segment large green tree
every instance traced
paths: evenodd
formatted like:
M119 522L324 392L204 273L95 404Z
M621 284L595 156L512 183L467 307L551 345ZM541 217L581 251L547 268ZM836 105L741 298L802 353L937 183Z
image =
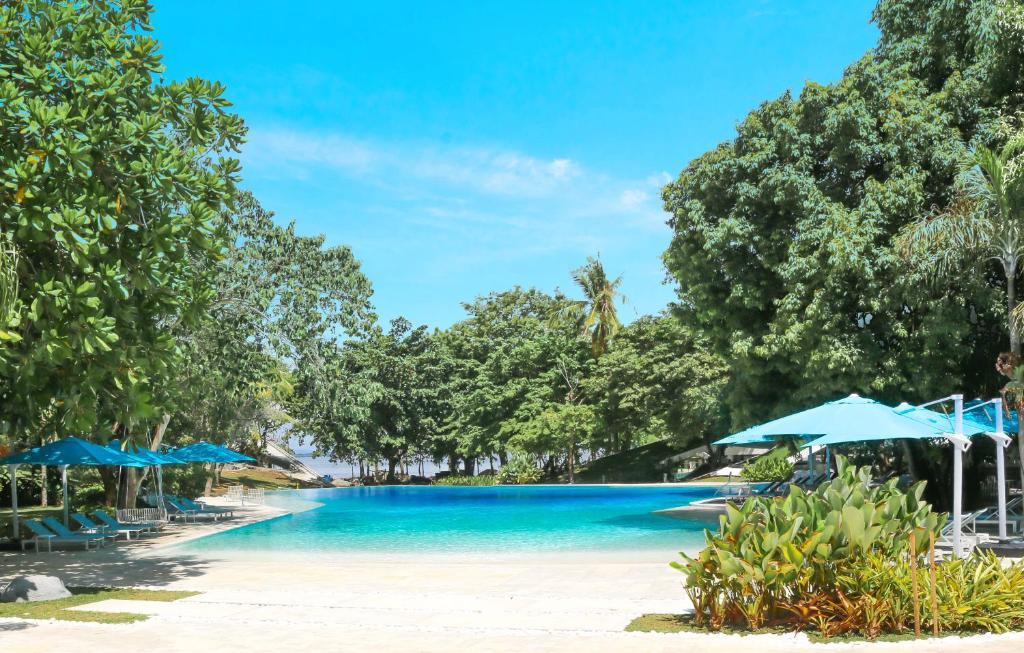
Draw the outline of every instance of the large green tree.
M221 255L224 245L219 217L233 200L238 164L230 155L244 138L242 121L229 112L222 85L193 77L178 83L163 80L158 43L148 35L150 6L141 0L25 2L3 2L0 15L0 229L18 250L18 298L14 323L5 330L6 343L0 352L0 416L6 432L22 438L39 431L108 434L112 424L153 417L154 381L165 377L180 352L170 326L191 322L213 293L209 263Z
M610 348L597 362L591 375L584 379L583 386L587 401L593 406L599 425L593 444L610 452L620 452L656 440L668 439L681 446L709 440L722 433L721 398L729 378L728 369L724 362L709 349L705 341L671 315L664 314L656 316L644 316L624 327Z
M987 278L953 277L937 287L923 270L906 268L893 239L906 224L951 201L960 161L974 139L986 139L1000 132L1007 109L1020 109L1022 53L1015 45L1020 3L991 1L938 3L919 0L881 0L874 14L881 31L878 47L850 66L839 81L831 85L807 84L796 100L787 94L765 103L739 123L736 137L694 160L663 192L674 235L664 261L679 284L680 318L705 335L734 372L726 396L734 427L854 390L888 399L925 399L959 389L975 393L994 384L990 360L1005 331L999 288Z

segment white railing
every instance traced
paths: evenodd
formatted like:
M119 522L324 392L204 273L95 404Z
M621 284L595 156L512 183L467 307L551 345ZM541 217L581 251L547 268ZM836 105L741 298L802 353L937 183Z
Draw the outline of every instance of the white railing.
M246 503L257 505L263 505L265 501L263 488L251 488L243 490L242 501L243 505Z
M168 522L166 510L159 508L134 508L132 509L118 509L116 514L118 522L127 523L154 522Z

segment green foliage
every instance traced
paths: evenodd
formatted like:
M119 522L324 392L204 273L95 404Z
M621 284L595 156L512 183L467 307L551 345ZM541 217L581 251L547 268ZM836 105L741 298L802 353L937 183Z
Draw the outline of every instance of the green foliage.
M596 363L592 372L583 381L583 392L594 408L598 422L595 444L609 451L625 451L636 446L667 438L678 444L691 446L701 440L709 441L722 433L721 398L729 378L727 365L710 350L706 341L669 314L641 317L622 329L609 349Z
M568 301L562 309L562 313L572 318L582 337L589 339L593 356L599 359L607 350L609 344L622 328L615 305L616 299L626 301L618 290L622 280L621 276L610 281L599 258L588 257L587 264L573 271L573 280L586 297L582 301Z
M992 383L991 363L1006 322L997 263L986 261L988 276L948 276L938 282L925 269L908 268L893 238L908 224L951 202L962 158L977 145L1006 141L1004 124L1020 114L1022 52L1016 40L1020 3L991 1L930 3L917 0L880 0L874 15L881 31L879 47L850 65L840 80L827 86L809 82L796 99L786 94L766 102L740 122L735 138L693 160L662 193L675 235L663 259L680 286L678 313L685 324L708 338L711 348L733 368L725 403L736 428L855 390L893 401L947 395L950 387L975 388Z
M164 81L158 42L148 35L151 6L143 0L80 2L69 0L42 3L16 0L0 6L0 149L0 226L18 252L15 315L6 323L0 353L0 417L6 432L22 438L45 428L52 432L109 433L111 424L153 417L156 387L180 354L168 325L191 322L212 291L207 265L221 254L224 245L218 217L231 203L240 165L230 155L241 144L245 126L229 111L223 85L194 77L177 83Z
M741 477L750 482L768 482L785 481L792 477L795 467L785 458L767 455L760 457L742 467Z
M498 475L498 479L501 484L510 485L517 484L519 485L536 483L541 479L542 473L537 467L534 458L528 455L516 453L500 468Z
M438 430L445 404L442 400L446 375L445 354L437 339L423 326L415 328L403 317L392 321L388 332L375 327L364 338L346 341L330 360L332 367L328 368L335 401L319 407L323 412L314 414L318 428L314 433L314 441L322 452L341 459L353 455L370 460L388 460L388 479L393 481L398 462L411 453L419 451L427 445L427 439Z
M469 486L476 487L493 486L498 484L498 480L495 475L490 474L486 475L475 476L455 475L446 476L436 479L435 485L446 486Z
M695 622L717 629L725 624L740 625L754 629L791 619L795 613L824 631L832 627L815 620L817 605L830 601L863 600L861 620L851 620L837 632L855 631L870 634L876 631L869 614L883 607L868 605L876 594L844 594L858 583L875 578L858 576L849 581L845 580L862 572L860 566L873 557L886 561L894 561L908 554L910 533L916 533L918 554L925 553L929 531L937 535L945 518L920 499L924 489L920 482L907 493L900 492L894 479L874 487L868 468L855 469L839 456L837 477L808 494L793 486L786 498L750 498L740 507L729 505L717 532L705 531L706 547L695 557L683 556L684 562L671 564L686 575L686 590L695 607Z

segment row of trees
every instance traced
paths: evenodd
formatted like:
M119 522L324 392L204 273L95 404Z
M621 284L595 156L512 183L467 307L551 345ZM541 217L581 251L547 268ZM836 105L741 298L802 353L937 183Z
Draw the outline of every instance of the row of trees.
M326 247L323 239L298 236L293 226L281 227L250 195L238 189L240 166L233 156L245 139L245 124L231 111L220 84L196 78L174 83L163 78L158 43L148 35L151 6L140 0L91 2L9 2L0 7L0 206L0 425L9 449L73 434L104 442L116 436L154 449L164 443L258 439L304 413L324 384L320 362L338 339L366 330L371 322L370 285L348 247ZM100 469L109 501L118 483L111 470ZM130 492L141 478L123 479Z
M310 431L320 452L339 459L386 460L391 477L403 459L422 457L448 461L450 468L473 473L475 460L497 458L503 464L515 451L531 455L551 473L565 470L571 480L580 455L617 452L657 439L671 438L682 444L716 432L719 396L728 375L724 365L707 351L702 340L669 315L647 316L623 327L616 316L617 280L609 280L599 260L591 260L573 275L584 300L522 288L493 293L464 305L468 317L445 330L429 331L400 318L392 322L389 330L373 329L366 337L349 340L339 347L333 378L335 402Z

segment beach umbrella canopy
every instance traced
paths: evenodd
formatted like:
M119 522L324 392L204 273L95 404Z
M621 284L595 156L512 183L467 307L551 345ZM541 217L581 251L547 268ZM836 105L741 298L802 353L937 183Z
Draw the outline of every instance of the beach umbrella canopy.
M86 466L112 466L147 467L149 463L119 451L83 440L72 436L40 446L0 459L0 465L12 466L11 492L12 496L12 525L15 538L18 537L16 466L26 464L58 466L61 470L63 490L63 513L65 526L69 525L69 498L67 478L67 465Z
M74 437L68 437L63 439L43 445L0 459L1 465L14 465L27 464L61 466L71 465L144 467L150 464L123 452L118 451Z
M984 424L989 432L995 432L995 420L997 408L991 401L974 400L965 402L965 410L969 410L969 414L972 420L978 423ZM1017 411L1011 410L1008 415L1005 411L1002 411L1002 424L1004 433L1016 433L1018 429Z
M873 401L876 407L870 410L863 411L864 419L861 423L840 423L830 428L821 436L802 446L813 447L855 442L880 441L894 439L933 439L942 438L954 432L954 417L926 408L917 407L904 403L892 408ZM986 426L965 415L963 419L963 436L971 436L991 431Z
M805 436L813 440L804 446L817 446L831 443L909 437L938 437L934 425L900 414L891 407L874 400L851 394L850 396L749 428L741 432L716 441L714 444L742 444L769 443L781 436Z
M206 442L200 442L173 450L168 453L182 461L191 462L227 463L240 462L255 462L256 460L251 457L222 446Z

